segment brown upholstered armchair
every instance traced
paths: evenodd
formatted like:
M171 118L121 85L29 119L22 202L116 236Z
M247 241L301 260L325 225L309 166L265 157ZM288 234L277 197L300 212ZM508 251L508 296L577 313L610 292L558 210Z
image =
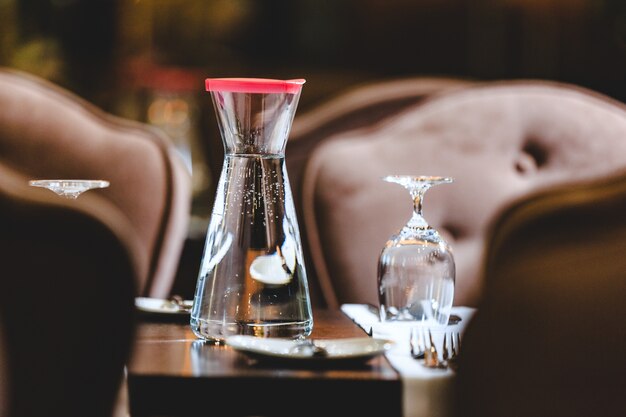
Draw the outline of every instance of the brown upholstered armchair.
M385 112L387 100L367 93L368 89L382 93L386 83L364 86L360 95L374 101L374 105L348 106L329 105L333 112L317 110L333 120L359 120L347 130L344 123L313 122L303 128L297 125L312 119L296 115L293 133L287 148L286 160L298 208L312 289L320 292L321 303L333 306L353 302L377 304L376 272L378 256L386 239L406 223L411 211L411 202L402 188L380 181L385 174L439 175L454 177L455 183L429 191L424 210L426 219L446 237L453 249L458 271L455 304L476 306L482 294L483 278L480 266L484 255L486 234L492 221L510 203L529 194L549 187L607 176L626 167L626 106L609 98L576 86L536 80L478 83L455 80L435 80L435 86L425 94L411 93L390 112ZM309 151L303 159L297 149L309 146ZM395 91L403 91L396 82L392 84ZM416 81L405 80L406 85L415 85Z
M623 320L626 314L626 174L625 169L613 176L545 189L527 196L507 208L497 219L488 235L484 271L484 289L480 307L465 331L455 388L457 415L465 417L526 416L626 416L626 399L624 395L626 360L626 327Z
M112 202L96 193L88 193L77 200L67 200L27 185L26 177L0 163L0 415L16 417L36 416L111 417L122 382L124 367L130 354L134 329L134 300L144 255L142 243L126 215Z
M304 176L308 161L320 145L350 131L362 129L375 125L419 103L436 92L449 91L470 85L470 81L461 79L416 77L416 78L395 79L360 85L341 92L336 96L305 113L297 114L293 124L286 152L286 164L293 192L302 238L312 300L313 304L321 306L336 306L339 301L329 275L334 272L328 270L317 234L316 225L308 226L305 221L304 206L309 204L309 199L304 197Z
M109 115L71 93L42 79L9 69L0 69L0 163L22 174L26 180L38 178L81 178L110 180L110 188L90 191L84 195L97 195L105 199L124 214L129 219L129 225L139 238L140 252L138 293L142 295L167 298L174 282L180 256L187 233L187 225L191 200L191 181L187 170L169 142L160 132L145 125ZM40 188L39 193L51 193Z

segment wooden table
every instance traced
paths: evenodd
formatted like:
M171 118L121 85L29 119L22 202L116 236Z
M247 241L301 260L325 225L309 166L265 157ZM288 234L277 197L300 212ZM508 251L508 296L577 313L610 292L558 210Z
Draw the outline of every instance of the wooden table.
M187 323L167 323L141 322L138 328L135 346L128 369L129 409L132 417L157 416L337 416L363 416L376 415L390 417L402 415L402 386L400 377L382 355L360 364L346 366L334 365L330 367L295 367L254 361L229 347L206 344L195 337ZM364 336L364 332L340 311L316 310L314 314L313 338L322 339Z

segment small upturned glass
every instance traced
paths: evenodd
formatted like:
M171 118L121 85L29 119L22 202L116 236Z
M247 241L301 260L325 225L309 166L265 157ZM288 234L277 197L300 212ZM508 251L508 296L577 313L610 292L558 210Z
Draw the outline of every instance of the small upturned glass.
M29 181L29 186L46 188L54 192L58 195L70 199L76 199L84 192L92 189L101 188L105 188L110 185L109 181L101 180L66 179L43 179L41 180L33 180Z
M383 177L384 181L401 185L409 191L414 203L414 211L407 224L387 241L379 257L378 270L378 284L381 322L419 322L426 326L434 328L447 325L454 297L455 279L455 264L453 255L449 246L436 230L430 227L422 215L422 205L425 192L432 186L452 182L452 178L442 177L397 175Z

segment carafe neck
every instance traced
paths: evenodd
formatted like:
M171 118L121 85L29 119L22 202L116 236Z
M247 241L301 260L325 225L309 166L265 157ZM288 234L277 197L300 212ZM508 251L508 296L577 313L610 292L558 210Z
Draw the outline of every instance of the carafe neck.
M226 154L268 154L284 156L286 143L292 124L299 98L300 93L260 93L217 91L210 91L217 117L218 123Z

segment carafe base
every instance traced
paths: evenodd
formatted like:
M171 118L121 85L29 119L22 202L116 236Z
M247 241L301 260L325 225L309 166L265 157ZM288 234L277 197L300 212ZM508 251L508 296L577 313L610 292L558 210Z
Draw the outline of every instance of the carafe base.
M196 319L192 318L190 323L192 330L196 336L210 343L221 344L225 342L226 337L233 335L248 335L260 337L285 338L296 339L307 337L311 334L313 326L313 320L296 321L276 320L272 321L256 322L251 321L247 322L242 321L227 323L221 321L213 320Z

